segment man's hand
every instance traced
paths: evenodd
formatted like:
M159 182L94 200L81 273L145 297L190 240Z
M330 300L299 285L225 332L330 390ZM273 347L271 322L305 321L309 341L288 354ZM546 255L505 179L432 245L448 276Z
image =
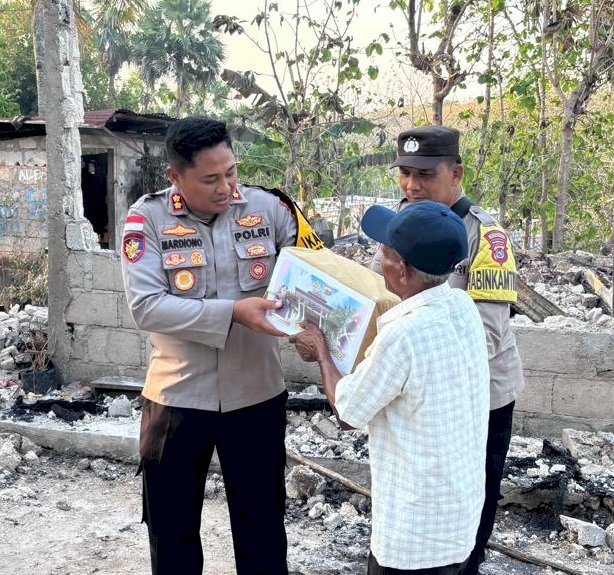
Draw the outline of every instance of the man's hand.
M283 303L279 301L272 301L257 297L252 297L235 301L233 309L232 321L243 325L254 331L284 338L286 334L276 328L266 320L266 313L270 310L279 309Z
M320 329L310 322L304 321L299 324L303 329L303 331L289 337L290 343L294 343L298 353L303 360L307 362L321 361L330 356L326 342Z

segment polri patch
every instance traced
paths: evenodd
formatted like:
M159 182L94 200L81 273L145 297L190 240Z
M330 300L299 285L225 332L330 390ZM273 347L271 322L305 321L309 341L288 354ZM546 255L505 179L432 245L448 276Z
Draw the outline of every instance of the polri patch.
M182 269L178 270L174 273L174 284L177 289L181 291L188 291L194 287L195 283L195 277L194 273L190 270Z
M254 262L250 267L249 274L255 279L259 280L265 277L267 273L267 266L262 262Z
M249 214L239 219L235 220L239 226L251 228L256 226L262 222L263 217L255 214Z
M145 251L145 238L143 234L132 230L124 235L122 246L122 251L127 260L132 263L136 262L141 258Z

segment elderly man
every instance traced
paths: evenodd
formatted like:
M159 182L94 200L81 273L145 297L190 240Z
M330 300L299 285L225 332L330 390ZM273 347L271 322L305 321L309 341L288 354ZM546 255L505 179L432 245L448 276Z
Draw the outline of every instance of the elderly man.
M483 327L475 305L465 291L451 288L445 281L456 265L467 257L467 239L463 221L445 206L429 201L410 206L398 213L380 206L371 207L362 219L363 232L383 245L381 267L388 289L403 300L379 318L377 337L354 373L341 378L321 333L313 324L305 324L305 330L291 338L303 360L319 362L325 392L343 429L368 426L372 482L373 516L368 575L460 575L473 546L484 497L484 463L488 415L488 359Z

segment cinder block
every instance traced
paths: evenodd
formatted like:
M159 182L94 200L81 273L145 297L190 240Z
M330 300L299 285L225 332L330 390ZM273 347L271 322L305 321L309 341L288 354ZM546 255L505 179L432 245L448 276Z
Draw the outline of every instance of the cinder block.
M38 145L37 141L33 138L23 138L19 139L19 147L22 149L37 149Z
M529 370L525 368L524 373L525 374L526 386L520 396L516 401L515 409L522 411L543 413L548 414L552 414L552 404L554 381L554 375L550 373L542 373Z
M123 284L121 281L121 273L119 277L120 282L118 284L117 269L120 265L119 260L115 253L109 250L92 251L93 274L92 285L93 289L98 290L123 292Z
M594 373L594 357L587 347L586 341L576 332L565 332L540 328L521 327L516 329L516 339L525 369L529 367L533 371L584 375Z
M553 412L560 415L594 419L605 419L614 420L614 382L610 381L581 379L558 376L553 391Z
M74 291L66 311L66 322L81 325L118 327L118 294L110 292L80 292Z
M558 415L548 415L533 413L515 412L515 416L513 429L513 433L524 436L531 437L545 437L560 440L562 430L566 428L571 428L584 431L598 431L606 427L607 420L593 420L576 417L570 417Z
M69 285L70 288L84 289L91 290L92 282L92 253L84 251L69 251L67 258L67 270Z
M119 327L123 328L132 329L136 329L136 325L130 314L128 306L124 292L118 294L119 306Z
M72 339L70 343L70 352L69 356L71 361L76 359L81 360L85 359L87 356L87 342L89 330L88 326L75 326Z
M87 359L95 363L118 364L124 366L140 366L142 354L142 338L140 332L125 330L116 330L97 328L90 331L87 344L88 350Z

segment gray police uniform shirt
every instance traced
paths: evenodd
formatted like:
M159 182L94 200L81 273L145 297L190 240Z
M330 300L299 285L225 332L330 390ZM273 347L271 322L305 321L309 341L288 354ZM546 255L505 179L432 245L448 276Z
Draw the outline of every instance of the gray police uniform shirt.
M483 323L487 340L490 376L490 410L503 407L516 400L525 386L525 381L521 358L516 343L515 336L510 325L510 304L488 301L475 301ZM449 286L467 290L470 264L476 256L479 246L481 220L485 223L494 221L491 216L478 206L472 206L464 218L468 236L469 254L468 258L459 264L448 280ZM378 249L371 262L370 268L381 274L382 249Z
M296 223L289 209L275 196L259 188L238 186L228 209L214 218L197 215L189 211L181 194L173 187L141 198L131 206L126 220L122 245L122 271L129 310L138 328L150 332L152 350L143 396L162 405L227 412L266 401L284 391L284 381L277 338L253 331L232 321L234 300L264 295L280 248L295 243Z

